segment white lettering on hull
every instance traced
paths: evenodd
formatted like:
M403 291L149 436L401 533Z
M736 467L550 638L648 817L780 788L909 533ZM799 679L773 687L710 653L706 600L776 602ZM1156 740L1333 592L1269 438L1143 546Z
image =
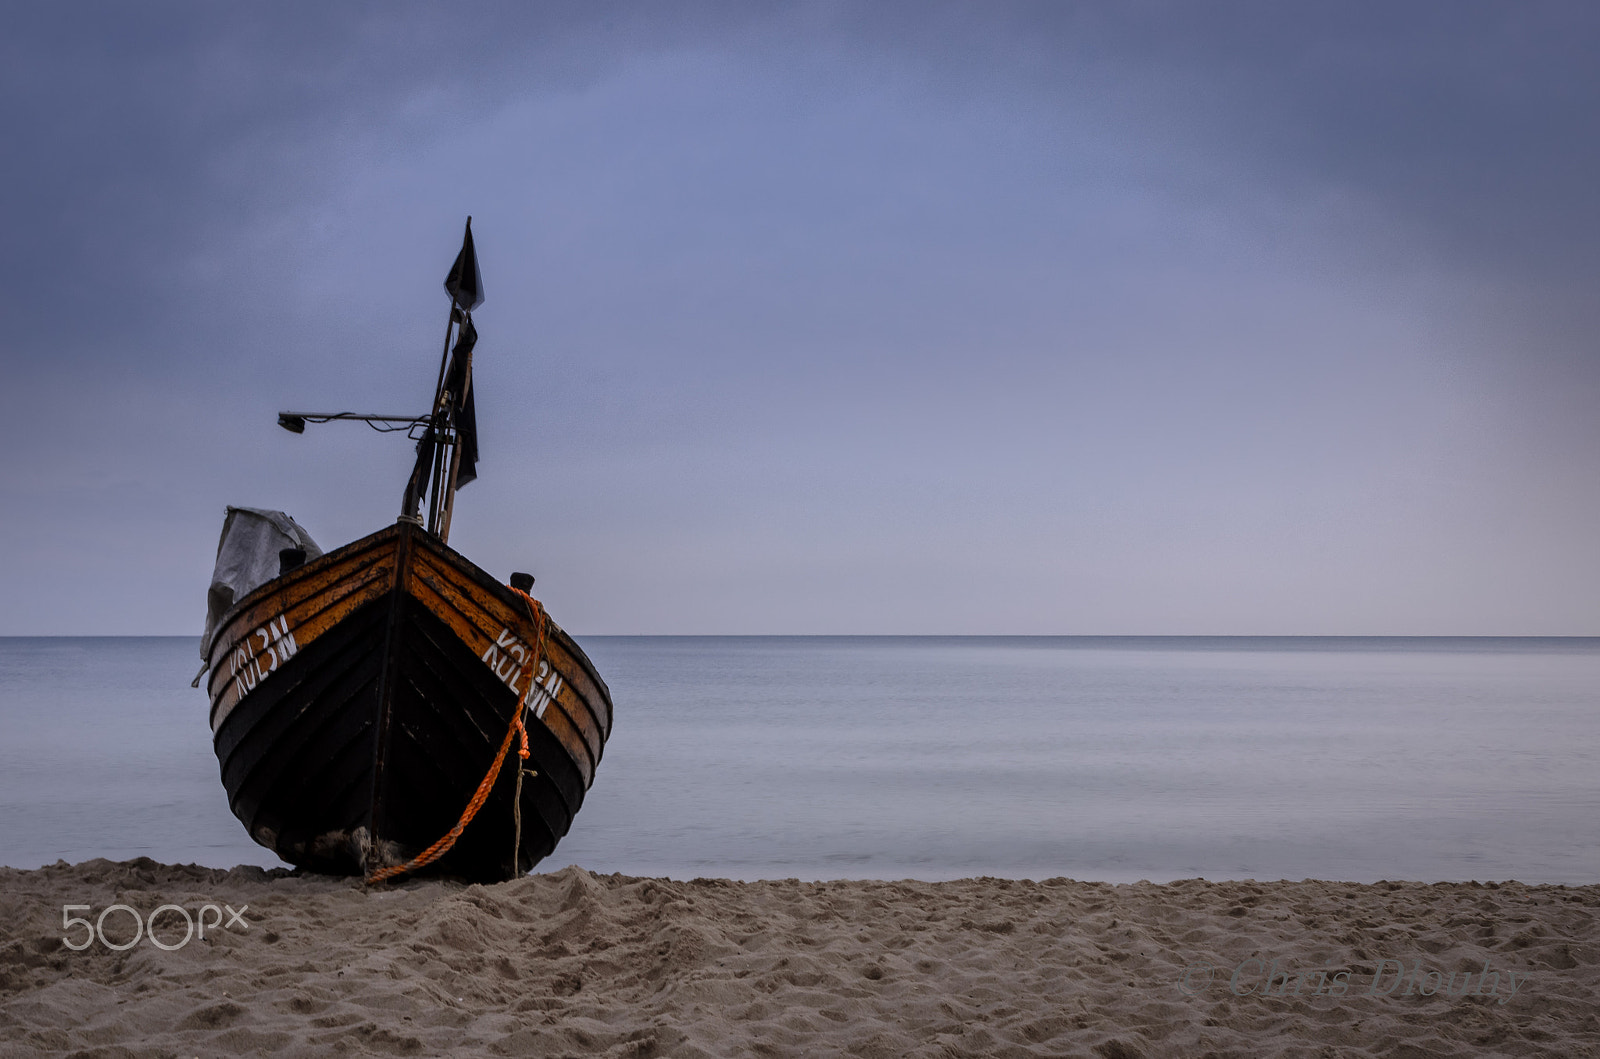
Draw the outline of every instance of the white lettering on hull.
M298 646L287 624L286 616L281 615L254 631L238 643L230 657L231 676L236 685L237 699L241 700L257 687L259 683L297 652ZM261 646L252 652L251 646L258 637Z
M484 650L481 659L509 689L520 697L523 693L519 683L531 654L531 649L507 628L503 628L497 639ZM551 700L556 698L564 683L560 674L554 671L547 660L540 660L528 706L535 718L542 718Z

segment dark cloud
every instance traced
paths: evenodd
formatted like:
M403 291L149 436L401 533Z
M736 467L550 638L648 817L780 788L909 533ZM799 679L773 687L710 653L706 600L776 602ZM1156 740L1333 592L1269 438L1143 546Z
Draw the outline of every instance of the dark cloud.
M8 137L0 177L8 191L7 257L0 267L0 295L19 343L67 333L101 340L138 323L152 327L176 301L205 291L184 266L250 218L269 217L329 192L351 150L383 152L446 135L521 96L582 86L625 64L674 48L802 52L801 75L886 62L911 70L945 107L976 96L1033 92L1036 107L1127 122L1129 137L1164 140L1227 159L1212 180L1245 177L1256 187L1327 189L1373 200L1387 209L1402 238L1426 239L1439 257L1558 286L1590 281L1600 269L1600 141L1587 130L1600 106L1600 15L1591 4L1466 4L804 5L753 13L741 6L474 5L464 8L385 4L224 6L202 5L14 5L8 13L0 118ZM1203 172L1189 172L1196 194L1228 195Z
M686 6L672 18L639 10L621 18L585 4L483 4L468 12L420 4L87 4L14 6L9 10L0 95L0 122L9 148L0 157L0 183L7 189L7 253L0 265L0 304L14 324L7 351L46 343L66 357L114 339L122 346L132 329L160 330L215 292L193 266L245 229L329 195L353 152L389 153L460 130L517 95L588 83L638 50L669 46L711 15Z
M1206 147L1234 157L1238 168L1260 184L1344 189L1386 204L1398 221L1428 232L1446 258L1469 254L1487 269L1512 267L1538 278L1559 280L1576 267L1592 274L1600 258L1600 207L1591 191L1600 175L1600 141L1588 131L1600 106L1600 9L1585 3L1382 3L1316 5L1264 3L950 6L923 9L929 17L909 20L903 8L864 6L857 21L881 47L901 52L950 97L992 91L1000 83L1042 92L1062 109L1099 104L1131 120L1129 134Z

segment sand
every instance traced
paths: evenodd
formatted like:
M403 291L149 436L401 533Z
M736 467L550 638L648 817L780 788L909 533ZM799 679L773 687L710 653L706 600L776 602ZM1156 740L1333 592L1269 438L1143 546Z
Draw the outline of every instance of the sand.
M233 1055L996 1056L1600 1056L1600 889L1498 884L1186 882L1114 886L1065 880L920 882L679 881L594 875L574 867L492 887L426 880L368 889L349 879L100 860L28 871L0 868L0 1055L167 1056ZM170 903L207 922L203 941L170 908L157 918L157 948L147 936L120 953L95 938L80 952L93 927L62 927L64 904L92 923L113 903L147 914ZM133 916L116 909L103 922L107 942L131 941Z

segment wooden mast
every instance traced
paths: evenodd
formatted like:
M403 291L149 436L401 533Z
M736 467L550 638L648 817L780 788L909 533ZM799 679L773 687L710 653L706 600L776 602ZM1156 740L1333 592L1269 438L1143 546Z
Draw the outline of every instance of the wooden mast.
M442 517L438 533L441 542L447 543L452 517L461 457L461 438L458 430L453 430L446 487L444 497ZM466 354L466 365L464 371L464 389L458 400L464 401L472 383L471 374L471 361L472 355L470 351Z
M471 349L463 350L464 362L461 368L461 393L448 392L453 338L457 345L471 324L471 310L482 301L469 215L466 222L462 249L445 283L451 302L429 425L421 442L428 450L420 453L403 501L401 519L421 523L419 509L424 492L428 497L427 531L447 542L459 478L462 437L458 418L471 385Z
M432 419L429 430L433 439L433 453L427 473L430 505L427 529L436 533L438 528L440 471L444 455L443 449L449 444L445 421L449 413L444 404L444 386L453 335L456 330L458 315L453 295L432 406Z

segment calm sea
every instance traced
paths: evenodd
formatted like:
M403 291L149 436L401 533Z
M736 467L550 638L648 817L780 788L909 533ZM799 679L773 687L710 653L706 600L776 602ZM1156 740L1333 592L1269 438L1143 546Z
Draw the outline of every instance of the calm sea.
M617 725L587 804L547 867L576 863L601 872L754 878L1056 876L1112 881L1228 878L1600 881L1600 639L1162 638L587 637L582 642L613 688ZM209 742L204 694L187 686L198 662L193 638L0 638L0 863L22 867L102 856L222 865L278 863L229 815Z

